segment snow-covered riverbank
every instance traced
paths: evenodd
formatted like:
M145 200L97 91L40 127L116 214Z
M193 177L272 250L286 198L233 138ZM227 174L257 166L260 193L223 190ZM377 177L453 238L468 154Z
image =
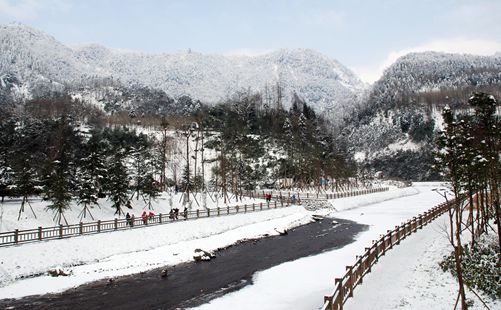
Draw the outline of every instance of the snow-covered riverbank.
M238 303L240 308L283 309L287 308L308 309L321 307L323 295L331 291L334 286L333 279L344 274L345 266L353 264L356 255L388 229L442 202L442 198L431 190L439 184L419 184L411 188L395 189L383 193L332 200L330 208L311 212L299 206L253 213L203 219L140 229L29 244L12 247L0 248L0 298L16 298L29 295L60 291L95 280L136 273L158 267L173 265L191 260L195 249L213 250L227 246L240 240L275 234L278 230L310 222L312 213L330 214L330 216L356 221L370 226L369 230L360 233L354 243L339 249L285 263L253 275L253 285L214 300L199 308L206 309L228 309ZM454 292L455 284L451 276L438 271L430 273L432 269L438 266L435 261L448 250L447 238L440 233L443 221L439 220L403 242L401 246L380 260L370 277L355 292L356 299L350 301L347 306L362 309L366 308L365 300L375 296L371 290L380 291L382 287L389 290L392 283L400 288L394 298L386 298L383 307L406 306L411 309L431 301L417 301L419 296L430 298L438 293L449 309L450 291ZM70 276L54 278L46 275L46 270L62 265L66 271L71 272ZM400 267L395 273L391 271L397 261ZM436 289L441 283L446 283L442 290ZM381 276L375 276L378 269L383 270ZM440 276L444 281L433 281ZM385 284L377 281L390 281Z

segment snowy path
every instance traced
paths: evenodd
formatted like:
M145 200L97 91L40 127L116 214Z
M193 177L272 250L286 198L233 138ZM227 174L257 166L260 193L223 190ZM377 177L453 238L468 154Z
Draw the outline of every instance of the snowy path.
M353 299L348 299L344 309L362 310L374 309L453 309L457 294L457 286L456 281L451 274L442 272L437 264L444 256L449 254L451 250L444 228L448 227L448 215L443 215L417 233L410 236L394 249L390 251L373 267L372 272L365 277L362 285L356 288ZM473 299L476 303L469 309L485 309L472 293L467 293L467 297ZM500 309L501 303L489 305L491 309Z
M368 197L355 197L332 201L338 210L347 209L344 211L333 213L333 216L353 220L363 224L370 225L370 229L360 234L355 242L345 247L280 265L256 274L253 278L254 284L241 290L222 297L202 306L196 309L231 309L233 305L239 304L239 309L321 309L324 295L332 290L334 286L334 278L342 276L345 272L345 266L354 264L356 254L363 253L363 249L388 229L442 202L442 198L430 190L437 185L432 183L431 186L418 186L413 188L415 195L369 204ZM404 263L410 256L417 257L416 253L408 254L400 249L394 249L394 253L402 253L402 268L412 268L412 265ZM354 291L357 298L364 299L358 288ZM418 238L423 238L427 233L419 230ZM369 307L359 309L387 309L384 307ZM391 278L396 279L400 275L395 272ZM371 287L374 291L379 292L379 288ZM382 201L385 195L380 195ZM420 239L415 239L418 244Z

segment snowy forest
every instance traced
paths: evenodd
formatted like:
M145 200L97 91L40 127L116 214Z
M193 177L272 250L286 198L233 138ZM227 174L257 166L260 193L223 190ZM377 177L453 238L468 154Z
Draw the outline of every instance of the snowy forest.
M211 107L202 106L182 120L178 117L171 119L158 115L153 123L151 114L146 118L155 125L149 131L141 125L141 118L134 115L125 116L126 124L118 125L116 116L108 118L92 107L64 95L32 100L3 115L0 121L0 197L21 197L19 216L30 206L29 197L39 195L50 202L48 208L54 211L56 222L64 222L64 210L68 208L72 199L77 199L84 213L97 204L98 198L106 198L111 201L119 217L127 201L136 195L149 203L162 191L174 186L181 191L222 190L237 193L259 187L276 187L279 179L290 179L289 187L304 187L318 184L320 178L326 177L339 183L356 176L356 166L335 140L328 123L295 95L288 111L278 102L272 107L265 104L259 94L245 94ZM183 160L178 170L168 174L167 162L175 160L171 155L173 138L169 133L196 143L194 149L181 150ZM215 151L215 158L203 158L204 149ZM204 171L205 163L212 163L210 171ZM199 154L203 157L197 170L196 164Z

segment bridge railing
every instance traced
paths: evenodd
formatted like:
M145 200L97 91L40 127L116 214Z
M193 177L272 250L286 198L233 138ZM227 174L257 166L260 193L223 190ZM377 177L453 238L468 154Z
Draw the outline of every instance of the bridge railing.
M255 198L265 199L266 195L270 194L272 199L296 199L297 201L314 199L315 200L321 200L336 199L355 196L364 195L381 192L387 191L390 189L387 187L379 187L377 188L365 189L350 191L330 193L309 192L287 191L275 191L271 190L251 191L246 191L243 195L248 197Z

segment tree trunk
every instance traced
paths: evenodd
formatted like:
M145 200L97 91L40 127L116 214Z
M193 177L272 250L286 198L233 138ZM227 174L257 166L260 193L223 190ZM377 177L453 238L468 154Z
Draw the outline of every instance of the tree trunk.
M462 270L461 266L462 258L461 233L461 218L462 214L461 209L461 202L456 193L454 202L455 208L455 239L456 243L454 247L455 265L459 288L459 292L461 301L461 309L466 310L467 308L466 299L463 280L462 277Z

